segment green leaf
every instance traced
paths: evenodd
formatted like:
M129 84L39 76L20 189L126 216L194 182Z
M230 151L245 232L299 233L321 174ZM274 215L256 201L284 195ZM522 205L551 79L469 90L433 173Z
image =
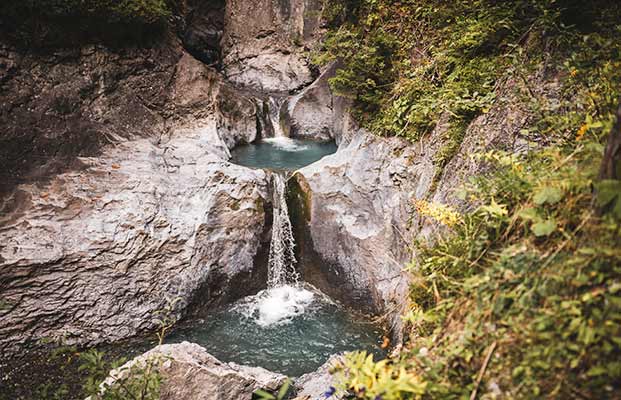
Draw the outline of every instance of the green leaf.
M554 232L557 226L556 222L553 218L549 219L535 223L531 227L532 232L538 237L547 236Z
M271 400L276 400L276 397L269 393L260 389L259 389L254 392L255 395L259 396L260 399Z
M279 391L277 397L278 400L280 400L284 399L289 389L291 382L289 379L287 379L282 386Z
M599 206L605 206L607 205L618 196L621 194L621 181L615 180L603 180L596 183L595 186L598 193L597 198L597 202Z
M546 186L542 188L534 195L533 200L537 205L542 205L546 203L550 204L554 204L560 201L563 197L563 193L561 189L554 187L550 186Z
M607 372L606 368L600 365L599 366L595 366L590 369L587 371L587 375L592 377L593 376L599 376L604 374Z
M508 211L506 205L497 203L494 199L492 199L489 205L483 206L481 206L481 210L482 210L488 213L493 216L504 216L508 214Z
M532 207L528 207L528 208L523 209L518 213L519 217L525 220L530 221L539 220L540 218L536 209Z

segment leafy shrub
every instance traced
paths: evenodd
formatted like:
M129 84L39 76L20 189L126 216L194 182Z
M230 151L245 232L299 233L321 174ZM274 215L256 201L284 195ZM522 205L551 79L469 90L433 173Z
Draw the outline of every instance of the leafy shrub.
M167 20L181 5L182 0L25 0L20 2L12 1L0 4L0 29L6 33L7 37L21 44L34 45L40 47L66 46L79 43L84 40L107 40L114 39L120 42L126 41L130 43L145 37L154 37L164 29Z
M34 15L50 17L80 17L95 16L103 18L109 22L133 22L149 24L158 22L171 15L168 0L51 0L26 0L21 2L11 2L3 6L3 11L14 14L21 13L25 15Z
M136 363L128 367L122 368L121 364L126 360L120 360L111 364L106 363L102 352L95 350L90 350L79 355L83 361L79 371L84 371L89 375L84 386L84 390L91 400L155 400L159 399L161 376L158 369L162 360L157 357L148 358L144 363ZM106 382L110 369L118 369L114 380L110 383Z

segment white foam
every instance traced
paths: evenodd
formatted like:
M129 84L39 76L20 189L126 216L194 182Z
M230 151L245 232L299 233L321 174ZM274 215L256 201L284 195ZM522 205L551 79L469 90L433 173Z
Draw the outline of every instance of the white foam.
M313 302L315 297L313 292L300 286L284 285L259 292L257 295L248 297L243 311L247 316L251 318L259 325L263 327L287 323L294 319L297 316L302 315Z
M299 141L283 136L277 136L277 137L261 139L265 142L272 144L276 147L286 151L302 151L308 149L308 145L301 144Z

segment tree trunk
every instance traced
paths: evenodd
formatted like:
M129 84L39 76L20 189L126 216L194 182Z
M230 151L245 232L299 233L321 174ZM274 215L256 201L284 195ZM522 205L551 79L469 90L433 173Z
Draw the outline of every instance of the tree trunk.
M621 102L616 110L616 120L609 135L601 166L600 168L599 179L610 179L617 180L621 179Z

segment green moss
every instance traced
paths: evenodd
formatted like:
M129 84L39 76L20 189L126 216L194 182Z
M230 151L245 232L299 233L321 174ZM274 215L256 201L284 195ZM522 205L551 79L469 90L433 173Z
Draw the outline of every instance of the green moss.
M296 213L296 216L302 217L304 221L309 222L311 221L312 198L312 194L307 182L303 176L297 173L288 180L288 202L292 204L292 213Z
M255 209L259 211L258 212L262 214L265 213L264 202L264 201L262 198L258 197L255 200Z
M434 174L429 192L430 193L436 192L435 191L444 171L445 166L449 163L458 152L465 135L468 126L469 120L463 120L456 122L451 122L443 136L441 147L435 155L434 160Z

